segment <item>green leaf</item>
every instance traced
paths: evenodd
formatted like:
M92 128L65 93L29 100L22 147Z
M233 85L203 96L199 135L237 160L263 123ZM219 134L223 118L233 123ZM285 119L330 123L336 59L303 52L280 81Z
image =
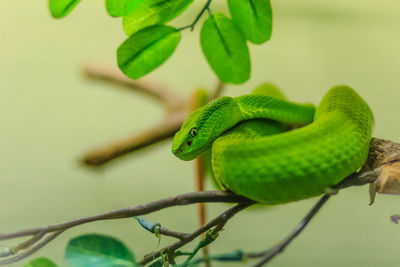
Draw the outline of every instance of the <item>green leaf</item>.
M239 27L245 36L248 41L258 44L260 44L270 39L271 34L272 30L272 13L271 9L270 0L228 0L229 9L233 20Z
M135 260L133 255L127 247L120 241L114 238L96 234L89 234L87 235L83 235L70 240L67 246L65 257L69 266L74 267L85 267L89 266L104 267L116 266L121 267L135 267L140 265L135 264Z
M106 0L106 8L110 16L117 17L124 16L130 13L142 0Z
M42 257L41 258L37 258L31 261L24 265L24 267L57 267L57 266L54 262L49 259Z
M237 28L233 21L222 14L215 14L207 19L204 23L201 30L200 39L203 52L211 67L220 79L223 82L239 84L248 80L250 76L250 60L248 48L245 39L242 34Z
M117 56L119 68L130 78L136 79L150 72L159 66L171 56L179 42L182 34L179 31L172 27L161 25L156 25L142 30L129 37L118 49Z
M173 19L182 13L194 0L143 0L138 6L131 11L131 13L123 17L123 28L126 34L129 36L138 31L144 28L158 24L164 24Z
M49 0L49 6L51 14L54 18L60 18L64 17L69 13L70 13L73 8L81 1L79 0Z

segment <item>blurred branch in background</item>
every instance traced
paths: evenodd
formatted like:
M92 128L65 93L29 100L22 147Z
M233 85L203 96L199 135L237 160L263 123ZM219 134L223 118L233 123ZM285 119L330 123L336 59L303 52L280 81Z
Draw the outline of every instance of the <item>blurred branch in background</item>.
M137 206L79 219L59 224L25 230L8 234L0 234L0 240L5 240L27 236L31 238L15 246L0 249L0 265L20 260L32 254L66 230L79 225L100 220L120 219L152 213L170 207L206 202L214 202L237 203L233 208L229 209L192 233L188 234L170 230L166 228L160 228L158 233L180 239L176 243L147 255L141 262L147 263L164 253L172 256L177 249L190 242L195 238L214 227L213 233L219 232L228 220L235 214L253 204L253 201L229 192L217 191L205 191L189 193L164 199ZM371 196L374 197L375 192L384 193L399 194L400 180L400 144L391 141L373 138L371 142L369 157L361 170L345 179L324 195L298 225L290 235L271 249L258 253L244 253L246 258L262 258L256 266L261 266L267 263L278 254L298 236L329 198L339 190L352 186L364 185L369 183L373 189ZM391 216L392 221L397 222L399 216Z
M391 216L391 221L395 223L395 224L399 224L400 216L400 215L395 215Z
M189 100L165 87L149 81L134 81L126 77L118 70L103 68L92 65L87 65L83 70L86 77L93 80L97 80L109 83L116 87L123 88L144 94L157 100L165 109L165 118L148 129L134 135L123 140L119 140L112 144L99 148L87 153L82 160L85 165L95 167L101 166L117 158L127 154L164 140L173 136L180 128L190 111ZM224 87L224 83L218 82L210 100L217 97L221 94Z

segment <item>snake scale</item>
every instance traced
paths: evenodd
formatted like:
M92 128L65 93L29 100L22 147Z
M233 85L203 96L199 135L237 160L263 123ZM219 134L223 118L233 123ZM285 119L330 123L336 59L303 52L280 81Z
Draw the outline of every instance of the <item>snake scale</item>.
M212 167L216 180L225 188L239 195L270 205L290 202L323 194L329 188L361 168L367 158L374 121L372 112L366 102L351 88L342 84L329 90L316 109L312 104L300 104L288 101L279 90L272 86L267 86L267 90L257 90L251 94L237 97L221 97L192 112L174 137L172 152L182 160L192 160L208 149L212 148Z

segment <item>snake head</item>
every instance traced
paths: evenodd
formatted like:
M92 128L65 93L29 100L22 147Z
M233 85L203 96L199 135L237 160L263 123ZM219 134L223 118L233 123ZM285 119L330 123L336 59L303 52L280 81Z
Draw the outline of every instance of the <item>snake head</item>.
M191 114L184 123L179 131L175 134L172 147L172 153L179 158L187 161L192 160L198 156L206 149L207 145L207 139L204 135L202 130L199 124L199 118L204 108L199 108Z
M240 112L236 103L231 97L221 97L192 112L183 124L180 130L175 135L172 147L172 153L179 158L187 161L192 160L201 154L205 150L209 148L214 140L223 132L237 123Z

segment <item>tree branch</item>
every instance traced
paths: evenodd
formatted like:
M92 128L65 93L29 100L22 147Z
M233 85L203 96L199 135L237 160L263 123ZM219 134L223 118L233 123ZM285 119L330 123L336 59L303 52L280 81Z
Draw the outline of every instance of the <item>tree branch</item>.
M253 202L243 197L235 195L229 192L215 191L204 191L184 194L124 209L117 210L93 216L82 218L59 224L29 229L13 233L5 234L0 234L0 240L3 240L26 236L34 236L29 240L24 242L16 246L22 249L34 243L29 249L26 249L21 253L11 256L16 259L21 259L21 255L29 255L49 242L64 231L72 227L95 221L103 220L127 218L147 214L170 207L205 202L215 202L238 203L240 204L224 213L204 226L190 234L176 232L165 229L165 234L181 239L170 246L165 248L171 252L189 242L202 233L215 226L220 225L214 230L219 231L228 220L235 214L253 203ZM377 192L386 193L388 192L400 194L400 191L393 190L399 187L400 167L400 144L391 141L373 138L371 143L369 156L361 171L348 177L334 187L335 191L341 189L356 185L363 185L367 183L375 183L380 182L385 179L386 183L382 190L378 188ZM329 197L329 194L323 197L289 237L265 254L267 262L285 248L304 228ZM161 250L150 254L152 259L161 253ZM52 233L43 240L37 241L42 235ZM142 261L146 262L150 259L147 255ZM4 258L3 261L7 261L10 258ZM389 183L387 179L391 179ZM397 220L397 217L392 220Z
M129 208L114 211L98 215L83 218L59 224L29 229L13 233L0 235L0 240L4 240L26 236L33 236L32 238L18 245L22 250L27 244L31 245L31 241L35 240L36 244L20 253L11 256L3 259L0 264L6 264L20 260L34 253L67 229L87 223L102 220L128 218L151 213L169 207L187 205L202 202L212 202L241 203L224 213L204 226L195 231L194 233L188 234L172 231L162 227L159 232L181 239L179 241L168 248L170 252L174 246L178 248L189 242L202 233L221 222L230 218L236 213L254 203L254 202L243 197L235 195L231 193L219 191L204 191L198 192L188 193ZM38 241L40 235L40 238L47 233L51 234L43 240Z
M159 223L154 223L140 216L136 216L134 217L143 228L148 231L156 235L156 236L161 235L167 236L174 237L178 239L185 240L189 234L190 233L186 233L174 231L161 226L161 224Z
M217 98L221 96L222 93L226 86L226 84L219 80L218 81L214 91L209 100L211 101L212 100Z
M186 113L177 113L164 121L132 137L127 138L126 140L122 140L110 145L107 145L103 148L97 149L87 153L82 160L86 165L94 167L101 166L115 159L132 152L154 144L174 136L174 135L180 128L183 122L186 117Z
M126 77L118 71L99 67L91 65L87 65L84 69L85 76L91 79L103 81L125 88L148 95L158 100L166 108L166 118L159 123L141 133L117 142L89 152L83 157L82 161L85 165L94 167L102 165L129 153L143 148L171 137L178 131L186 117L188 110L186 98L174 92L147 82L136 82Z
M180 206L203 202L237 203L248 202L248 199L228 192L218 191L205 191L201 192L196 192L188 193L140 205L128 208L113 211L97 215L82 218L59 224L29 229L9 234L0 234L0 240L5 240L13 238L34 235L38 233L46 233L69 229L69 228L87 223L96 221L114 219L129 218L135 216L139 216L151 213L156 211L175 206Z
M163 86L158 85L153 82L141 79L140 81L135 81L128 78L124 75L117 69L113 69L109 68L99 67L95 65L88 65L83 68L83 71L86 77L92 80L97 80L109 83L117 86L114 87L124 88L147 95L157 100L166 107L169 112L173 112L177 109L184 109L185 107L186 99L180 95L170 90Z
M164 120L144 131L131 137L124 139L89 152L83 156L82 161L86 166L94 167L98 167L122 156L141 149L172 137L180 128L190 111L189 102L186 98L172 91L167 89L142 80L140 82L134 81L126 77L117 70L103 68L92 65L88 65L83 70L86 77L95 80L106 82L120 87L125 88L139 92L157 99L166 109L166 116ZM225 86L220 80L217 84L209 99L211 100L220 96Z
M59 235L64 232L64 230L60 230L49 234L48 236L43 239L38 240L38 242L32 244L32 246L28 247L20 253L11 256L3 259L0 256L0 265L4 265L19 261L33 254L50 242L54 240ZM34 239L34 238L35 237L31 238Z
M252 253L246 254L250 258L261 258L263 259L253 266L256 267L261 267L267 263L280 253L301 233L320 209L326 202L330 198L331 194L325 194L313 207L306 216L302 219L291 233L284 239L276 245L269 249L263 252L257 253Z
M205 12L205 11L209 10L212 0L207 0L207 1L196 17L194 21L189 25L182 27L177 30L181 31L190 28L191 31L193 31L195 26L200 19L201 17Z
M159 257L163 253L167 254L175 251L179 248L185 245L208 230L217 225L223 225L214 229L213 233L219 232L228 220L236 214L242 210L250 206L256 202L249 200L245 200L245 201L227 210L217 217L212 220L204 226L198 229L189 235L186 240L181 240L171 245L146 255L139 263L144 265L150 262Z

